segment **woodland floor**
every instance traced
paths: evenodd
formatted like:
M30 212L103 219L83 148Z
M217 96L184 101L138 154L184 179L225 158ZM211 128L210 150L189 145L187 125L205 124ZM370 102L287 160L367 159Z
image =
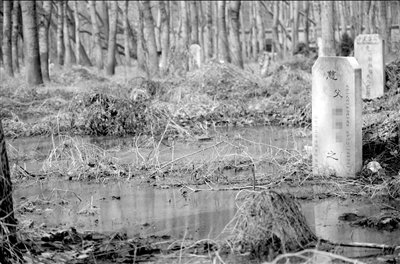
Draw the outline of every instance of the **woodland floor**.
M51 82L39 87L25 86L22 74L12 79L3 79L0 85L0 115L7 138L11 141L16 138L37 137L57 137L60 143L51 150L48 156L41 158L47 161L44 171L32 173L19 166L13 166L12 177L15 186L59 176L63 179L101 182L124 179L128 179L159 188L188 187L187 191L198 192L202 185L212 190L243 189L247 186L255 186L259 189L279 188L284 192L288 190L300 199L323 199L329 197L354 198L359 196L400 201L400 60L394 61L386 68L387 82L385 96L374 100L363 100L363 170L355 179L343 180L331 175L320 177L311 177L311 160L307 150L297 151L278 149L260 157L242 157L238 159L211 160L204 164L174 162L174 168L168 163L161 164L148 159L133 166L119 163L98 147L79 141L76 136L90 136L135 137L138 145L151 149L155 158L160 145L175 142L204 142L210 140L210 131L220 127L274 126L292 127L300 135L309 136L311 132L311 70L314 60L310 58L297 57L277 65L272 64L267 78L260 78L256 65L247 65L245 71L232 66L212 62L183 76L170 75L160 79L148 80L143 73L131 74L135 68L117 68L117 75L109 78L91 68L51 69ZM238 263L244 262L261 263L260 259L239 255L232 260L227 246L210 240L194 241L183 241L168 237L145 237L128 238L122 234L107 235L90 232L82 233L74 229L52 230L43 226L28 226L20 227L26 260L32 263L107 263L111 262L202 263ZM367 219L362 223L376 228L386 220L397 229L400 225L400 216L395 213L389 217L385 215L378 219ZM273 164L277 168L272 177L256 177L255 166L259 169ZM379 263L400 263L397 250L382 255ZM233 148L241 148L236 139L225 138L207 148L218 148L225 144ZM221 171L246 172L246 177L220 178ZM9 151L11 163L25 154ZM367 263L376 263L378 257L361 259ZM319 191L307 192L314 186L319 186ZM332 263L354 263L343 259ZM371 169L371 161L375 161L380 164ZM179 177L183 172L189 176L183 180ZM326 250L333 252L335 247L327 246ZM249 175L253 175L255 180L249 180ZM209 177L201 177L206 172ZM305 263L293 261L289 263Z

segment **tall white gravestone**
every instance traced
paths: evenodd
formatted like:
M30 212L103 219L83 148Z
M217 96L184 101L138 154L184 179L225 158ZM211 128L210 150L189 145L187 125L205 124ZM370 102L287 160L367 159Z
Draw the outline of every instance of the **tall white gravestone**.
M384 47L382 38L377 34L364 34L356 36L354 47L354 57L356 58L362 69L362 98L367 99L373 99L384 95L385 79Z
M191 46L190 44L189 51L190 55L189 56L189 70L199 69L201 67L202 63L202 53L201 46L197 44L192 44Z
M355 58L351 57L319 57L313 66L312 71L312 161L314 175L322 175L326 173L335 172L337 176L344 177L354 177L356 173L360 171L362 167L362 109L361 86L361 69Z

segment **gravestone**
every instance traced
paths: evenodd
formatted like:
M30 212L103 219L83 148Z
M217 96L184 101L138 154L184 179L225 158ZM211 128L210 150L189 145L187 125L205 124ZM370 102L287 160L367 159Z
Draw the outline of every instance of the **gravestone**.
M384 47L382 38L377 34L365 34L361 35L358 35L355 40L354 55L361 67L362 71L362 98L367 99L373 99L384 95L385 79Z
M317 39L318 52L318 56L321 57L322 55L322 39L323 38L319 37Z
M202 50L200 45L196 44L192 44L189 48L189 71L200 68L202 64Z
M356 173L360 171L362 166L362 110L361 87L361 69L356 59L352 57L319 57L313 66L312 71L312 163L314 175L322 175L333 172L338 176L343 177L354 177Z

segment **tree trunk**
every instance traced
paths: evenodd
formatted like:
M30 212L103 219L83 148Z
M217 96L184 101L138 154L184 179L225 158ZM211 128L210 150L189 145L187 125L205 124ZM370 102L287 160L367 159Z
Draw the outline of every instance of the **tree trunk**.
M265 47L265 30L262 18L261 8L260 5L260 1L255 1L255 8L256 8L255 12L257 32L257 36L258 48L259 52L260 52L264 51Z
M189 40L189 24L187 12L187 5L186 1L180 1L180 7L182 23L181 26L182 26L181 45L182 48L186 49L188 48Z
M240 34L241 42L242 48L241 46L242 52L242 59L245 60L247 59L247 51L246 53L247 47L246 32L245 28L244 17L244 13L245 1L242 0L241 2L240 15L239 13L240 19Z
M273 16L272 35L272 40L274 48L274 49L277 53L279 58L282 59L282 54L281 47L279 41L278 23L279 21L279 3L278 1L274 1L273 4Z
M387 5L386 1L379 1L379 5L380 11L379 9L380 19L380 26L379 28L380 34L384 42L384 50L385 56L389 51L390 53L388 42L388 30L390 30L390 27L388 27L387 16Z
M49 72L49 29L51 17L52 6L52 2L50 1L44 1L43 4L43 12L40 18L39 29L39 46L40 54L41 68L42 76L45 81L50 81Z
M38 33L37 29L36 6L36 2L33 0L29 1L21 1L22 14L23 26L23 31L25 51L25 64L27 81L28 85L38 85L43 83L41 71L40 57L39 52Z
M104 47L108 48L109 33L110 29L109 20L109 14L107 0L101 0L101 12L102 12L101 16L101 20L103 24L104 32ZM101 33L101 30L100 31Z
M205 34L205 38L204 42L205 48L206 59L208 59L212 58L213 54L213 50L212 27L212 10L211 1L206 1L206 10L205 15L206 19Z
M305 24L304 30L305 38L305 44L307 49L309 49L309 45L310 41L309 42L310 25L309 19L310 9L310 3L311 2L307 1L305 3L305 20L304 24Z
M142 70L145 70L146 68L145 63L145 56L144 41L143 30L144 32L143 25L143 13L142 6L139 2L138 5L138 15L139 13L138 21L137 40L137 60L138 68Z
M279 16L282 23L281 24L281 28L282 46L282 57L285 58L286 58L287 54L287 41L286 30L284 26L285 12L285 8L284 10L285 4L282 0L280 3L280 12Z
M252 55L254 60L257 60L258 54L258 50L257 35L256 16L257 9L256 11L255 8L255 3L253 2L251 2L251 11L250 15L251 23L251 29L252 51Z
M321 4L321 20L322 42L322 56L334 56L336 55L335 48L334 25L334 16L333 9L334 1L322 1Z
M154 28L156 43L157 51L160 52L161 50L161 14L159 4L161 0L160 0L156 2L158 2L158 7L156 13L156 24ZM152 13L153 15L153 12Z
M161 72L164 75L166 72L168 62L169 52L169 45L170 41L169 32L169 14L167 13L166 6L164 1L160 0L159 3L160 10L161 16L161 49L162 51L160 64Z
M75 0L73 4L74 6L74 11L75 29L75 48L76 62L79 66L81 64L80 47L80 22L79 15L78 2L79 1Z
M130 66L130 62L129 41L129 28L128 13L129 1L127 0L125 0L125 7L123 11L123 18L124 36L124 46L125 60L125 64L126 66Z
M64 14L63 13L64 21L64 33L63 31L64 41L65 52L64 65L68 68L72 66L73 61L72 56L70 40L70 25L67 11L68 7L68 0L65 1Z
M148 52L148 73L150 77L157 77L159 74L159 67L157 51L155 36L154 27L154 20L151 11L150 0L142 0L141 3L143 8L144 28L144 35L146 43L146 47Z
M315 19L316 25L314 35L315 40L317 41L318 37L321 37L321 2L319 1L314 1L313 4L313 11Z
M191 39L190 43L193 44L199 44L199 32L198 27L199 29L198 14L198 5L201 4L196 2L198 1L190 1L189 6L190 4L191 31Z
M57 2L57 10L58 8L57 17L57 63L59 66L64 65L64 54L65 50L64 43L64 39L63 35L64 31L64 2L65 1L61 0Z
M11 38L12 46L12 59L13 71L18 72L20 71L19 67L18 44L20 29L20 24L19 20L20 14L20 7L19 2L18 0L14 0L13 2L12 17L12 34Z
M345 33L347 33L346 13L346 2L344 1L340 1L339 4L340 23L341 25L341 34L340 32L341 38L342 38Z
M225 17L226 1L224 0L219 0L218 3L218 18L219 38L219 50L220 60L225 61L223 62L228 63L230 62L229 51L229 45L227 36L226 21Z
M94 40L95 44L94 50L96 65L98 69L102 69L104 67L102 55L102 49L100 32L99 27L97 22L96 11L95 2L94 0L90 0L89 3L91 17L92 29L92 35L94 36Z
M290 2L293 6L293 19L291 35L292 41L292 54L293 56L296 51L298 43L298 32L299 22L299 1L297 0L296 1Z
M217 58L219 57L219 44L220 46L219 39L219 35L218 16L218 2L216 1L211 1L213 9L213 41L214 39L213 44L214 57Z
M243 69L244 68L243 63L242 53L240 39L240 35L239 30L240 26L239 22L239 18L241 2L239 1L230 1L229 8L230 28L231 28L230 32L231 38L231 48L232 56L231 54L233 64Z
M0 162L0 217L2 224L0 227L0 236L2 239L0 242L0 254L4 263L16 263L11 259L14 257L7 247L8 246L14 247L17 243L17 239L16 232L17 222L14 216L13 200L12 195L12 184L9 166L4 133L2 126L2 121L0 118L0 155L1 153Z
M118 2L116 1L110 1L111 9L110 14L111 14L109 34L108 45L107 59L106 74L110 76L115 74L116 59L115 55L116 47L116 33L117 29L118 13Z
M3 4L4 11L3 18L3 55L4 69L6 74L11 77L14 77L14 75L12 63L12 40L11 42L12 36L12 18L11 14L12 6L12 2L10 1L4 1Z

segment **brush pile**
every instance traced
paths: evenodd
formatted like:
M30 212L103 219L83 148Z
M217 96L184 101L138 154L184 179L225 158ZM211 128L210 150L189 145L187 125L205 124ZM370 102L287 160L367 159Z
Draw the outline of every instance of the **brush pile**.
M386 79L386 89L395 93L399 94L400 92L400 58L396 60L387 65L385 69Z
M241 253L250 252L254 255L261 258L274 258L278 253L297 251L308 246L310 243L315 242L317 238L308 226L305 218L302 214L299 206L293 198L288 194L282 194L271 191L264 191L260 192L245 192L239 193L237 200L237 213L225 229L230 235L228 241L233 249Z

